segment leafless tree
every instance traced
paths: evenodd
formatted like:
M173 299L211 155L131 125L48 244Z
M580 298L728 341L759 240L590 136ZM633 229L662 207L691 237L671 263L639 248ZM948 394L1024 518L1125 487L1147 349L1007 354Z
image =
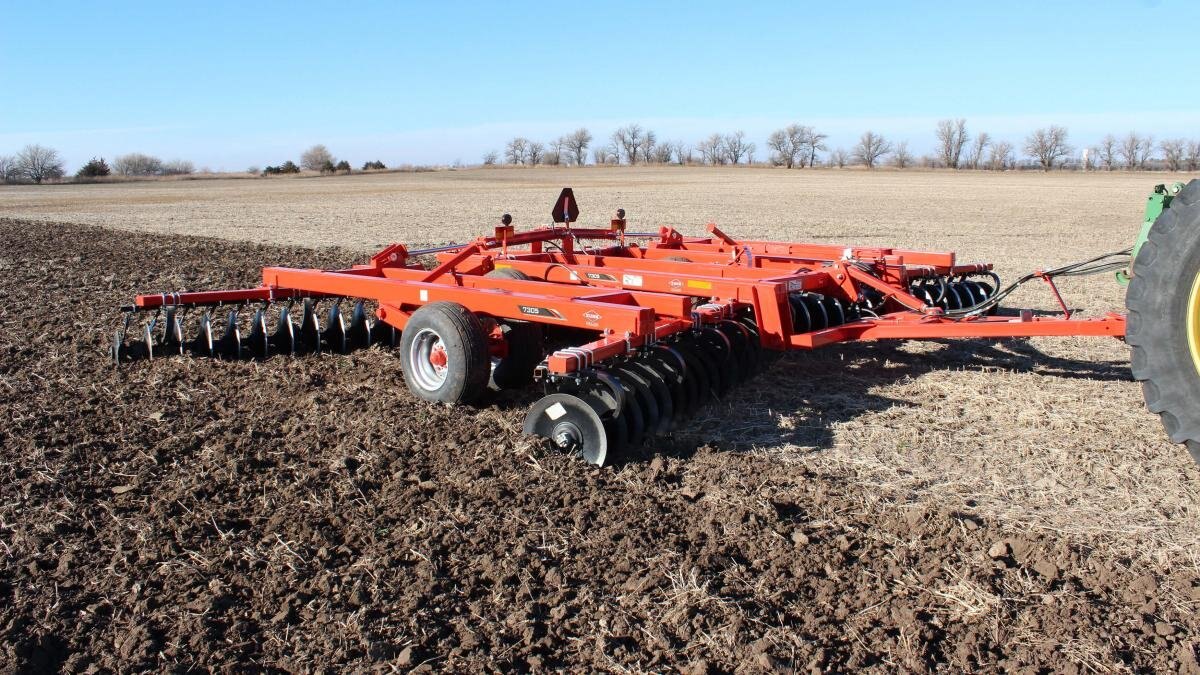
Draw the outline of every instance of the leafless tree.
M545 155L545 146L541 143L532 141L527 144L525 158L527 164L535 166L543 162Z
M828 149L824 142L829 136L818 132L812 127L805 127L807 136L806 141L807 150L808 157L807 166L812 167L816 166L817 158L817 153L827 151Z
M990 168L993 170L1006 170L1012 166L1014 157L1014 147L1009 141L996 141L992 146L989 161Z
M189 175L195 172L194 164L187 160L177 159L163 163L161 171L161 175Z
M141 153L131 153L114 158L113 168L116 173L123 176L147 176L161 174L163 167L163 163L159 158Z
M742 158L754 152L754 144L746 142L744 132L739 130L731 134L726 135L722 140L724 153L728 160L733 164L739 164Z
M505 159L507 163L515 165L518 164L523 164L526 160L529 144L529 140L523 137L515 137L506 144L505 151Z
M1143 170L1148 168L1148 164L1152 159L1155 146L1154 137L1151 135L1147 135L1141 138L1141 142L1138 149L1138 168Z
M1097 151L1100 162L1106 170L1111 171L1115 168L1118 151L1118 142L1114 135L1108 134L1101 139Z
M571 159L575 165L583 166L586 162L587 156L587 150L593 138L588 129L581 127L573 132L564 136L562 139L566 153Z
M656 134L651 130L645 130L640 141L637 145L636 149L643 162L649 162L653 161L657 141Z
M492 166L496 164L498 160L498 152L494 150L489 150L484 154L482 159L483 165L488 166Z
M1024 149L1026 154L1036 159L1045 171L1050 171L1060 160L1071 152L1072 148L1067 142L1068 133L1066 128L1054 125L1045 128L1037 129L1025 139Z
M697 151L700 152L703 162L713 165L717 165L724 164L726 160L724 150L724 139L720 134L714 133L709 138L704 140L697 144Z
M1187 148L1187 143L1185 139L1179 138L1173 139L1165 139L1160 142L1160 147L1163 152L1163 157L1166 167L1170 171L1179 171L1185 164Z
M673 156L673 143L665 142L654 146L650 160L657 164L670 164Z
M831 152L829 160L830 165L839 168L844 168L848 161L848 152L843 148L839 147Z
M976 170L980 169L984 161L986 149L990 146L992 140L987 132L980 132L976 135L972 145L968 161L972 169Z
M681 165L691 164L693 160L693 155L691 147L679 140L669 143L674 161Z
M8 155L0 155L0 183L6 183L18 179L16 157Z
M627 162L632 165L637 163L639 152L643 139L643 129L639 124L631 123L614 131L611 138L613 145L617 150L619 154L623 154Z
M595 147L593 151L593 160L596 165L604 165L609 163L611 155L610 147L605 146Z
M334 157L324 145L319 144L311 147L302 154L300 163L301 169L312 171L320 171L329 164L335 164Z
M1137 168L1139 153L1142 143L1142 138L1135 132L1131 131L1120 143L1118 151L1127 169L1132 170Z
M771 133L767 140L767 146L773 152L772 161L789 169L793 168L799 155L803 161L802 154L806 152L807 135L803 126L794 123Z
M47 180L55 180L61 178L64 173L64 166L63 161L56 150L36 144L31 144L24 147L16 157L16 169L20 177L39 184Z
M896 168L903 169L909 167L912 163L913 159L911 154L908 149L907 141L903 141L896 144L895 148L892 155L892 163Z
M943 164L949 168L958 168L963 150L969 140L965 125L965 119L959 118L955 120L949 119L940 120L937 125L936 134L938 142L938 153Z
M852 151L852 158L870 168L874 168L877 162L892 151L892 145L883 136L867 130L861 137Z
M1188 142L1185 160L1186 167L1188 171L1194 171L1200 169L1200 140L1192 140Z

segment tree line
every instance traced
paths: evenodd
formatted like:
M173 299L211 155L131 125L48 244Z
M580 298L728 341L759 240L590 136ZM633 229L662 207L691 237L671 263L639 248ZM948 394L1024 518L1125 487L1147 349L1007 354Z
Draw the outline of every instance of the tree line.
M874 131L865 131L851 147L829 147L829 136L808 125L793 123L771 132L766 140L766 163L787 168L863 166L869 168L887 165L902 169L912 167L984 170L1007 170L1026 167L1048 170L1059 168L1194 171L1200 169L1200 139L1170 138L1155 142L1155 137L1134 131L1120 137L1109 133L1098 144L1077 149L1069 143L1068 129L1055 124L1032 131L1018 145L984 131L969 132L965 118L942 119L934 126L934 150L917 158L910 150L906 140L896 141ZM595 165L680 164L732 165L755 163L756 143L748 141L745 132L715 133L693 145L675 140L660 141L656 132L634 123L616 129L605 143L593 146L593 135L584 127L546 143L518 136L508 141L503 152L489 151L482 157L482 164L541 165L585 165L589 156Z
M185 175L196 172L192 162L185 160L164 161L156 157L139 153L130 153L115 158L111 165L102 157L94 157L82 166L74 175L77 181L86 181L115 175L130 177ZM15 155L0 155L0 183L31 183L40 184L47 181L56 181L65 178L65 162L55 149L36 144L29 144Z

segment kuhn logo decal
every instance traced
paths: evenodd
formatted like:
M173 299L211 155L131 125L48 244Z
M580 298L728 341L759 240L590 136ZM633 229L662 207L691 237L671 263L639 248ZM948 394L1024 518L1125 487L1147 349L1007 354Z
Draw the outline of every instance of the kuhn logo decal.
M582 315L583 317L589 325L593 325L598 323L602 317L599 313L594 310L590 310Z

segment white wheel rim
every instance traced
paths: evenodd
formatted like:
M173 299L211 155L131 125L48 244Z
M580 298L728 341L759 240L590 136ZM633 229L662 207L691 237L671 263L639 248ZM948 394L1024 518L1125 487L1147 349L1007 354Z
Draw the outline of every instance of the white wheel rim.
M442 340L438 334L431 329L424 328L413 339L409 349L408 360L412 367L411 378L423 390L432 392L440 389L445 382L448 372L448 358ZM440 366L436 361L442 360Z

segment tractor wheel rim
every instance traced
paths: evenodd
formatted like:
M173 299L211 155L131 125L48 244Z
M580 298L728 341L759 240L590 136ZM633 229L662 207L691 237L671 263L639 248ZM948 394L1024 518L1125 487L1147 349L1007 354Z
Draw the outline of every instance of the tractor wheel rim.
M413 367L412 377L419 387L427 391L437 391L445 382L448 371L447 355L441 337L431 329L426 328L421 330L412 341L409 354L409 361Z
M1190 293L1186 319L1186 329L1189 346L1194 366L1200 375L1200 271L1193 282Z

